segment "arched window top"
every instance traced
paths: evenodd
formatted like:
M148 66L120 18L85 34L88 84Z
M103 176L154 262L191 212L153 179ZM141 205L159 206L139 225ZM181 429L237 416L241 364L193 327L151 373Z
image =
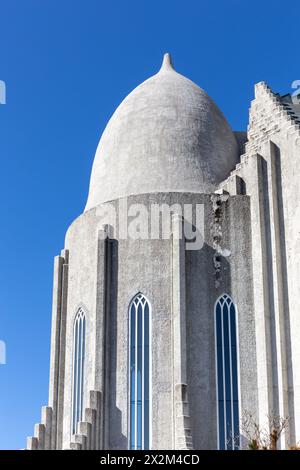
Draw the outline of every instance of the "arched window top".
M86 315L84 309L81 307L79 307L76 313L74 320L74 328L77 321L79 321L79 319L84 318L85 320Z
M220 303L220 305L223 305L225 302L229 307L232 303L233 305L233 301L229 295L225 294L221 295L223 296L220 296L216 303L216 304Z
M149 306L149 302L145 295L142 293L137 293L133 298L130 304L130 309L133 303L134 304L137 306L140 304L143 306L147 303Z

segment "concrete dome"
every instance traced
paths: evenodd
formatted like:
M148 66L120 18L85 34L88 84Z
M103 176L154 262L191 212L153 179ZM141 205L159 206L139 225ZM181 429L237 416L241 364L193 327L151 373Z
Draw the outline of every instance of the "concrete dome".
M127 96L117 109L108 123L97 148L91 176L90 187L86 211L103 202L135 194L155 192L193 192L204 193L213 192L217 184L225 179L238 161L238 146L235 137L224 116L209 96L193 82L176 72L173 68L169 54L166 54L159 72L141 84Z

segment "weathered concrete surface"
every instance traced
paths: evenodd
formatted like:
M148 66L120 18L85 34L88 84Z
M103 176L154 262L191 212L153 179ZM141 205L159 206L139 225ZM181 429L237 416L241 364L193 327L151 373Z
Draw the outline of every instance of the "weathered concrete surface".
M236 194L236 177L243 181L244 191L250 196L251 202L252 249L252 263L254 275L254 295L257 354L258 359L259 419L262 425L266 423L266 414L273 413L289 417L289 425L282 444L286 446L299 441L300 435L300 339L300 259L299 255L300 211L300 137L299 104L294 104L289 96L281 97L273 92L265 83L261 82L255 86L255 98L251 105L247 144L241 161L231 175L220 187L228 191L232 194Z
M133 196L127 199L128 205L139 203L149 209L151 204L204 204L205 211L204 246L200 251L187 251L185 264L186 276L187 348L187 388L190 401L190 410L193 444L196 449L217 447L214 334L214 305L219 296L225 292L231 295L238 307L239 321L241 408L257 412L256 356L252 288L249 197L245 196L234 196L222 202L219 220L215 221L214 204L211 195L197 195L189 193L157 193L157 194ZM110 275L111 279L108 337L106 342L108 350L106 385L108 392L104 429L108 449L126 449L128 440L129 375L128 366L128 306L136 293L143 292L152 304L152 439L154 449L173 448L172 432L173 414L172 401L173 391L172 312L172 240L123 240L116 237L111 243ZM78 306L83 305L87 314L86 390L92 389L100 371L95 369L95 332L97 261L98 230L105 224L113 226L112 233L117 234L118 228L109 216L103 219L98 216L102 212L99 207L83 214L69 228L66 239L66 247L69 251L69 280L66 359L64 438L64 446L68 447L71 439L70 432L72 349L73 322ZM214 263L214 226L216 222L222 235L220 244L232 254L228 257L221 257L221 271L216 288L216 275ZM117 211L120 201L114 201Z
M289 426L281 444L285 446L300 441L300 259L299 255L300 231L300 105L293 103L291 97L275 95L264 82L255 86L255 98L251 104L247 143L244 133L232 133L222 114L203 90L174 71L167 55L161 71L132 92L119 107L104 132L95 159L86 211L70 226L66 236L65 249L55 264L49 406L44 410L41 424L37 425L34 437L29 439L28 447L34 449L61 447L79 449L90 448L125 449L128 445L129 376L128 307L133 297L140 291L146 296L152 306L152 449L162 449L192 445L196 449L217 448L214 310L216 301L224 293L230 295L237 308L239 369L239 410L253 412L262 427L269 412L290 417ZM171 238L143 239L124 238L119 232L118 222L107 210L108 202L124 215L124 204L142 204L145 210L141 218L149 222L147 211L152 204L204 204L204 246L196 251L181 252ZM85 418L75 436L71 436L73 325L79 306L85 310L87 320L85 370ZM181 426L181 435L176 442L175 423ZM236 167L237 155L245 151ZM174 415L179 401L179 416ZM174 315L181 320L174 323Z
M235 137L222 113L208 95L190 80L176 72L170 64L167 56L159 73L144 82L128 95L114 113L101 138L94 161L86 210L96 206L103 202L134 194L173 191L212 192L218 183L225 179L238 161L238 145Z

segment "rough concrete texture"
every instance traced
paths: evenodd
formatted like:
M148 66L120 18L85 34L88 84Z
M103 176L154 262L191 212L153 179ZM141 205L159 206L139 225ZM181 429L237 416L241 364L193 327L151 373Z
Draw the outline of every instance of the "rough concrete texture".
M228 257L221 257L221 269L218 288L216 282L213 242L215 218L211 196L173 193L157 193L157 194L133 196L128 199L128 205L140 203L148 208L152 204L205 204L205 245L200 251L186 251L185 277L187 324L187 381L193 442L195 448L215 448L217 444L214 339L214 305L219 296L225 292L231 295L239 310L241 408L257 411L256 359L253 302L251 285L252 275L250 267L251 253L249 218L250 202L248 196L234 196L222 202L218 224L221 228L220 246L232 254ZM141 292L149 299L152 307L152 445L154 449L174 448L172 437L174 383L172 376L173 365L172 342L172 240L124 240L112 239L111 244L111 259L109 301L109 325L107 329L107 373L103 392L106 411L104 430L106 437L106 448L115 449L127 448L128 442L128 306L136 293ZM68 447L71 439L70 431L72 351L73 320L79 306L84 306L87 316L86 390L92 389L97 379L95 375L95 344L97 263L96 258L98 238L97 233L104 223L112 226L114 220L98 218L99 208L85 213L74 222L67 233L66 246L69 251L69 282L66 361L64 433L64 446ZM115 207L119 208L119 201L114 201ZM114 227L113 233L117 233L118 228ZM234 216L238 210L239 218Z
M161 71L145 82L124 100L110 121L100 142L95 159L86 211L70 226L66 236L65 249L55 261L49 406L43 413L42 423L35 428L35 436L28 441L28 448L91 448L124 449L128 447L129 421L129 350L128 308L133 297L141 291L150 302L152 311L151 379L152 449L192 448L199 449L217 449L217 419L214 314L215 303L223 293L230 295L237 308L239 403L240 417L245 410L254 414L261 426L265 425L268 412L289 417L289 426L281 443L282 447L300 441L300 294L299 290L300 268L299 248L300 218L300 147L299 106L288 96L281 97L273 93L265 83L256 84L255 97L251 105L247 142L243 132L232 133L222 114L207 95L194 84L174 71L167 56ZM175 224L170 238L126 240L120 233L118 222L108 210L110 202L118 213L124 214L124 205L141 204L148 210L152 204L179 205L174 213L186 204L204 204L203 247L195 251L182 250L182 245L174 240ZM74 317L80 307L84 309L87 320L84 395L85 415L76 435L71 437L73 334ZM151 225L146 211L140 218ZM242 154L236 166L238 152Z
M231 175L220 187L233 194L237 193L237 178L242 181L244 190L251 198L252 250L252 267L254 274L254 299L256 323L256 335L258 362L259 418L261 423L265 423L267 413L273 413L289 417L289 426L281 446L285 446L299 441L300 435L300 392L300 322L299 318L300 298L299 280L300 276L299 245L300 221L300 187L298 183L300 172L300 131L298 111L300 105L293 105L291 99L274 94L265 83L261 82L255 86L255 98L251 104L248 137L245 154L241 156L241 161Z
M171 66L169 56L166 55L161 70L130 93L116 110L109 122L101 138L95 157L92 173L88 200L86 210L94 207L103 202L130 195L148 192L191 191L200 193L213 191L217 185L228 175L238 161L238 144L224 116L209 96L200 88L191 81L178 73Z

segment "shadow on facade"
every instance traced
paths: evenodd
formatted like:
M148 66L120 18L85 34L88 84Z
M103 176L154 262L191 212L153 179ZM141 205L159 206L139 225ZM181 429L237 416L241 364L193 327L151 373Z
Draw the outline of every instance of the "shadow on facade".
M107 345L108 351L108 357L109 365L107 365L107 370L109 371L107 393L107 398L108 406L106 407L107 411L106 424L106 448L113 449L128 449L128 442L127 438L122 432L122 412L116 405L117 396L116 392L117 384L117 354L118 322L117 314L118 308L118 246L119 242L114 239L110 240L111 248L110 292L109 313L108 341Z

